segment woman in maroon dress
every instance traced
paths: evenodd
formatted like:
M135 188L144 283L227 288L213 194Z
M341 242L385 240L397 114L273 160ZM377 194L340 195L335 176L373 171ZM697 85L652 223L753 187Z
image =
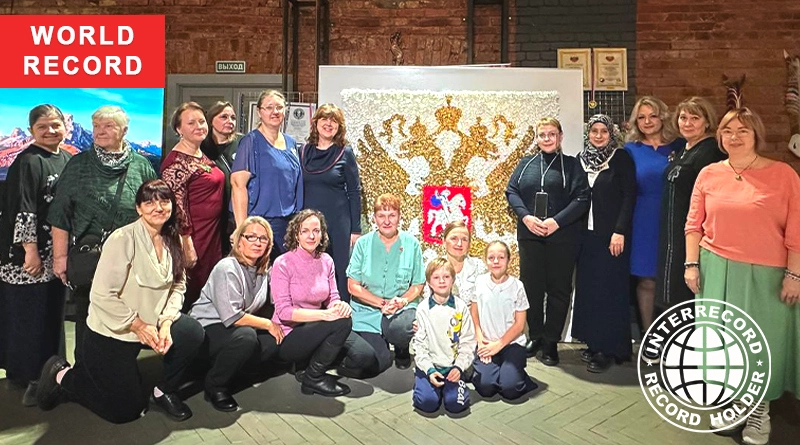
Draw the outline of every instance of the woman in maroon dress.
M208 133L208 127L202 106L194 102L187 102L180 105L172 115L172 127L181 138L163 161L161 172L163 179L175 193L181 224L181 233L186 261L188 278L182 312L186 312L198 298L214 266L222 258L220 223L223 210L223 198L225 178L224 173L208 158L202 153L200 146Z

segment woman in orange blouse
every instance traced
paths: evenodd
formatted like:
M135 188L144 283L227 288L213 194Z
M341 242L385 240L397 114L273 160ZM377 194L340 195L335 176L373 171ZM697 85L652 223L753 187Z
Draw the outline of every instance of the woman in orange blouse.
M742 435L745 444L766 444L770 433L769 401L778 399L784 391L800 394L800 304L800 229L800 177L791 167L760 155L765 146L765 130L762 120L747 107L727 112L716 131L719 145L729 156L728 160L709 165L699 173L693 192L686 227L686 252L685 275L686 284L698 297L722 300L738 307L750 315L763 331L771 353L771 375L764 399L748 417ZM716 430L740 422L741 416L730 422L712 425ZM751 409L740 411L746 415Z
M195 102L187 102L180 105L175 111L172 117L172 128L180 136L180 140L165 158L161 169L162 177L175 194L177 203L184 252L186 259L188 280L183 307L183 313L188 312L194 302L198 300L201 291L214 267L222 257L220 224L222 219L225 175L201 150L201 145L208 134L208 127L203 108Z

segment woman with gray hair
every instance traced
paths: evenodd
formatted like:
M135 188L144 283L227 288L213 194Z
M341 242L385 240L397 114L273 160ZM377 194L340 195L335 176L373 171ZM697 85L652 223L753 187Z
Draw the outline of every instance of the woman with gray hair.
M91 284L100 254L100 248L108 235L116 229L135 221L138 217L135 207L136 192L142 184L157 177L149 161L143 156L133 151L124 139L129 127L129 117L123 109L117 106L102 106L92 114L93 140L92 148L75 156L68 162L55 186L55 195L49 209L48 220L52 228L54 262L53 271L62 282L72 288L76 307L76 331L75 354L76 360L81 358L83 336L86 330Z

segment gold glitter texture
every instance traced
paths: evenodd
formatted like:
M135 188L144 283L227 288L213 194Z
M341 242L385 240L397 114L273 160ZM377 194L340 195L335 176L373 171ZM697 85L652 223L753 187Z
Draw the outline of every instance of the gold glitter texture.
M353 136L363 185L364 213L369 217L373 200L382 193L392 193L400 197L403 203L402 228L421 239L421 190L423 185L469 186L472 190L473 240L469 254L481 257L488 242L499 239L509 243L514 254L511 265L512 272L517 275L519 270L516 242L516 218L510 210L505 197L505 190L511 174L523 156L532 151L535 135L535 122L542 117L559 115L558 92L523 92L503 91L493 92L459 91L440 92L401 90L365 90L351 89L342 91L343 104ZM426 260L444 254L443 247L422 243ZM376 137L374 128L383 129Z

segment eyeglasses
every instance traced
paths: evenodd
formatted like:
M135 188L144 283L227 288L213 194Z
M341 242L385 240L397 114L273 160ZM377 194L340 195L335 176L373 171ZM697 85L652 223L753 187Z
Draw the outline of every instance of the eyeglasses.
M731 139L735 135L737 139L741 139L750 136L752 133L752 131L748 129L742 128L735 131L729 129L725 129L720 131L722 138L727 139Z
M245 234L241 236L243 238L249 242L254 243L257 241L261 243L268 243L270 239L266 236L260 236L253 234Z
M271 113L276 112L280 113L284 111L285 110L285 106L268 106L264 107L260 107L261 110L267 111Z
M536 136L540 139L556 139L559 135L560 134L553 132L549 132L551 133L540 133Z

